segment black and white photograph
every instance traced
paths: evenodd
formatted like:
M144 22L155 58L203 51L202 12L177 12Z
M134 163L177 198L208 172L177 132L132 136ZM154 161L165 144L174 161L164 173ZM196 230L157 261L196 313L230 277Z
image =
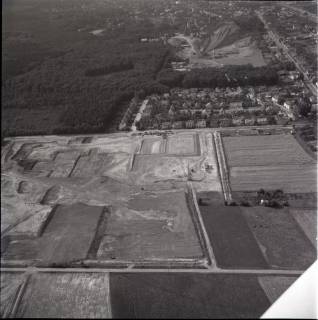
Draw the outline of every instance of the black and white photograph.
M317 179L318 1L162 0L2 0L1 145L1 318L47 318L128 319L143 318L268 319L279 318L318 319L317 204Z

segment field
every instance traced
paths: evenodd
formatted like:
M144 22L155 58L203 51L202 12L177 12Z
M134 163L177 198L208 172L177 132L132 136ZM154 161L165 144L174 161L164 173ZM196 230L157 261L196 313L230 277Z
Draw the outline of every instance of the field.
M37 318L108 318L110 314L109 289L108 273L101 273L97 274L91 273L40 273L32 276L23 295L15 315L16 317Z
M313 245L313 246L317 247L317 209L306 209L290 208L289 211L290 213L296 221Z
M164 140L160 138L146 138L148 139L144 139L142 143L141 152L143 154L153 154L164 153L165 151L165 140Z
M127 207L114 208L107 220L107 225L102 238L101 245L98 251L98 259L103 260L111 260L136 261L144 259L163 259L183 258L185 259L202 258L203 254L200 245L191 217L187 204L184 192L176 191L175 192L163 193L158 194L152 193L147 193L141 194L129 200Z
M0 291L1 296L0 313L1 318L8 318L14 305L18 291L20 290L22 284L25 279L25 277L23 273L14 273L6 272L8 273L1 272L0 277L1 275L1 293Z
M293 193L298 192L316 192L316 163L301 147L292 135L271 135L268 136L223 137L223 143L230 172L230 177L231 187L233 191L255 191L261 188L268 189L283 189L284 191Z
M186 156L188 155L193 156L200 155L200 145L199 140L197 134L187 134L181 133L183 134L169 136L167 139L157 138L147 138L143 139L140 153L148 155L151 154L161 154Z
M271 268L288 269L294 269L298 270L302 269L306 269L316 260L316 250L297 223L293 218L288 209L281 209L281 210L262 207L241 207L241 211L254 235L267 261Z
M167 180L177 180L186 181L188 178L188 173L187 162L182 161L182 159L175 157L163 156L159 157L155 157L148 155L136 155L134 159L133 170L131 174L135 176L135 182L140 184L144 184Z
M261 316L270 305L269 301L258 282L257 277L246 275L225 275L211 274L211 275L179 273L174 274L164 273L142 274L138 273L128 274L111 274L110 281L111 292L112 310L114 318L225 318L257 318Z
M293 164L297 165L310 164L314 164L315 162L302 148L297 142L292 135L287 134L285 135L280 135L249 136L241 137L223 137L224 146L227 156L228 165L231 167L248 166L265 166Z
M193 318L259 318L278 297L296 280L296 276L225 274L212 274L159 272L118 273L70 272L35 272L30 274L17 272L2 272L1 277L1 317L70 318ZM17 297L17 291L21 293L18 301Z
M189 134L183 134L176 136L176 135L168 137L167 146L167 154L184 155L200 155L200 147L199 140L197 135Z
M263 289L270 302L273 303L294 283L297 278L292 276L259 276L258 279L259 283Z
M197 196L205 199L204 204L200 206L200 210L216 257L216 262L219 267L232 269L236 268L255 269L266 269L268 266L256 241L243 216L242 216L240 207L233 207L225 206L221 203L216 205L215 200L208 202L210 197L208 193L201 193Z

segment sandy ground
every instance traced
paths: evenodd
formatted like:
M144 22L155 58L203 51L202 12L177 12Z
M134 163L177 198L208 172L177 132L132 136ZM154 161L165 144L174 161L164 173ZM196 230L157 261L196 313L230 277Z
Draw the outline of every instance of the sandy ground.
M55 237L65 239L61 242L71 244L76 237L80 240L80 235L76 236L76 224L80 223L82 210L78 207L79 203L94 208L111 207L111 214L107 221L106 235L101 242L99 256L105 259L113 259L113 254L109 247L115 248L115 256L120 259L167 258L197 258L203 256L188 208L185 196L185 187L188 180L192 180L195 187L200 190L221 190L211 137L206 132L196 133L179 132L166 140L161 137L142 137L129 134L95 135L88 140L80 136L55 136L23 137L12 139L10 146L2 151L2 196L1 224L2 236L28 236L45 238L50 229L52 234L51 241ZM20 239L12 243L11 249L7 253L7 257L14 257L16 249L18 257L24 251L41 260L63 260L64 254L58 259L56 255L45 257L54 251L44 246L40 242L35 251L27 248L33 244L31 240L27 243ZM53 226L57 213L52 211L56 205L62 205L70 210L62 213L64 224L58 223L58 228ZM151 193L150 199L143 200L148 205L147 209L133 208L132 203L137 201L146 191ZM91 240L84 242L82 255L78 253L74 259L84 259L87 253L87 247L94 236L96 226L91 228ZM60 240L53 245L59 247L59 252L64 250ZM51 214L50 221L46 227L46 221ZM207 163L211 165L210 170L206 170ZM88 214L93 214L93 210L88 209ZM173 206L174 201L179 204ZM139 233L144 229L144 234ZM70 214L72 218L66 218ZM171 192L175 197L170 196Z

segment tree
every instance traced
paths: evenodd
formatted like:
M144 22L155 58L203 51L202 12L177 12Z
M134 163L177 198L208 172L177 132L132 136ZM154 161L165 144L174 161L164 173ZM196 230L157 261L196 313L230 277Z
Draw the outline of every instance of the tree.
M300 115L305 117L310 113L311 109L312 106L309 98L305 96L306 97L302 97L298 98L298 111Z

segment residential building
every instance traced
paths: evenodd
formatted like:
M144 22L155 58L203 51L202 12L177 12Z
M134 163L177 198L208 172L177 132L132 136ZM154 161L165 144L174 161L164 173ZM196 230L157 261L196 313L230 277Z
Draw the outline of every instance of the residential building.
M206 120L200 120L196 121L196 125L195 123L196 128L205 128L206 126Z

